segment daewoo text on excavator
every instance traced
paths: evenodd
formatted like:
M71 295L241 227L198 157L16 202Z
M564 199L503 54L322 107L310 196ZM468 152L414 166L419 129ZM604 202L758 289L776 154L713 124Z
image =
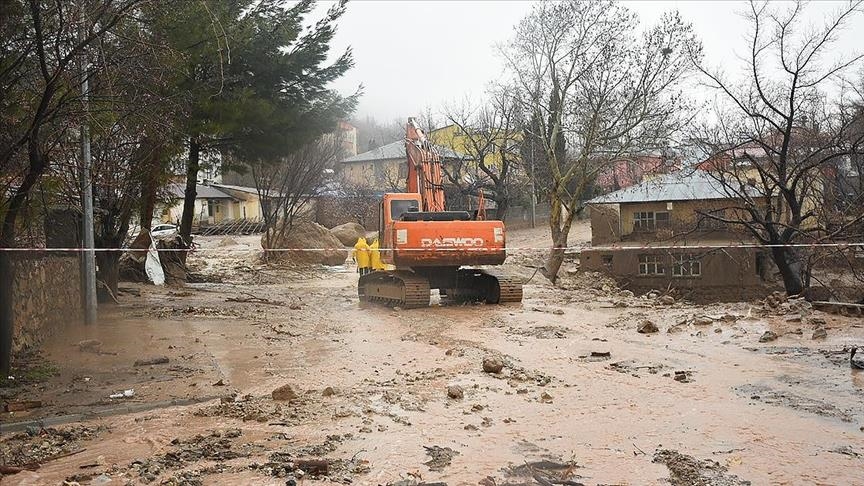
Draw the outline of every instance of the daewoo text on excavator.
M446 211L440 155L413 118L409 118L406 128L407 193L385 193L379 209L379 228L381 257L385 263L395 266L395 270L377 271L361 276L357 285L360 301L379 302L404 308L427 307L430 303L430 289L439 289L440 295L456 302L481 301L491 304L521 302L523 293L521 283L499 272L486 269L472 268L478 266L502 265L506 257L505 227L502 221L484 220L482 208L477 213L481 218L466 211Z

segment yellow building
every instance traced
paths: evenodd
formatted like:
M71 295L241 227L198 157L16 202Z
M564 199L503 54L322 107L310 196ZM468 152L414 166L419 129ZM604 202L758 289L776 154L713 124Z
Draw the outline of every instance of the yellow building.
M485 151L483 161L486 166L500 168L502 164L501 152L497 148L485 147L490 142L498 146L504 146L509 143L517 142L522 139L520 133L506 133L503 129L492 138L485 135L473 135L462 130L455 123L447 126L432 130L429 135L429 139L438 146L446 147L457 153L467 157L473 161L478 160L480 150Z

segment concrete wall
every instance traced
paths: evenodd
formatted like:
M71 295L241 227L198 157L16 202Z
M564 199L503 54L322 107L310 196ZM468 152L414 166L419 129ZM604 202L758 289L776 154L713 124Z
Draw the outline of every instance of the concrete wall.
M580 269L587 271L602 272L615 278L626 288L636 291L645 291L653 289L664 290L669 287L688 290L697 296L712 300L740 300L749 298L765 290L760 275L761 266L768 264L761 256L757 259L757 252L752 249L733 248L722 250L678 250L654 249L650 248L624 248L613 250L583 249L580 256ZM687 255L687 259L699 260L701 267L700 276L673 276L674 256ZM639 270L640 255L653 255L658 257L664 270L664 275L640 275Z
M52 253L45 255L27 255L13 258L13 310L14 314L13 343L13 354L28 349L38 344L47 336L69 325L79 325L83 323L83 316L79 257L75 255L60 255Z
M603 245L615 242L621 241L620 226L620 216L618 210L618 205L612 204L605 204L603 205L593 205L589 208L592 238L592 245Z

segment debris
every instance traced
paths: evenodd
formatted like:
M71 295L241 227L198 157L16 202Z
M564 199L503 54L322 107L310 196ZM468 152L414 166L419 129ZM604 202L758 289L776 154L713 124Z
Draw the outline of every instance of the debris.
M687 383L692 382L691 376L693 371L681 370L675 370L673 378L674 380L683 383Z
M448 386L447 391L448 397L452 399L462 399L464 396L464 392L461 386L457 385Z
M224 386L226 385L224 381L224 379L221 379L211 385L214 386Z
M158 356L149 358L136 360L133 365L137 367L140 366L145 366L152 365L165 364L169 363L169 358L165 356Z
M77 346L80 352L98 352L98 348L102 347L102 342L98 340L94 339L88 339L77 342Z
M553 399L552 395L545 391L540 396L541 401L548 403L552 403Z
M448 447L431 446L431 447L424 446L427 455L429 455L431 459L424 464L432 471L442 471L443 469L451 464L453 458L460 453Z
M663 305L671 305L675 303L675 299L673 296L669 295L662 295L657 299L658 303L662 304Z
M297 399L298 395L288 383L272 391L271 395L273 400L282 401L287 401Z
M600 358L610 358L611 356L611 351L591 351L590 355L591 357Z
M330 397L336 395L336 391L333 387L327 386L322 392L322 396L326 397Z
M311 459L298 459L295 463L296 468L302 470L304 473L318 475L327 475L329 470L330 462L329 460Z
M279 301L275 301L265 298L253 296L247 297L230 297L225 299L226 302L245 303L250 303L270 305L277 306L283 306L285 302Z
M308 220L301 220L293 223L291 232L283 237L276 236L269 242L273 248L286 249L292 249L285 251L268 251L268 260L273 261L286 260L296 263L318 263L331 266L344 264L350 253L338 238L332 234L330 230L319 224ZM266 234L261 237L262 247L267 250L268 239Z
M501 359L497 357L492 356L488 356L483 359L482 365L484 372L488 373L492 373L496 374L501 372L504 365Z
M768 330L767 329L760 337L758 341L762 343L769 342L776 340L778 336L775 332Z
M657 325L650 320L646 319L637 326L637 332L644 334L655 333L659 331Z
M703 315L698 315L700 316L695 316L693 320L693 324L697 326L705 326L713 324L714 320L711 317Z
M5 409L6 412L10 412L23 411L35 408L39 408L42 406L42 402L38 400L26 400L22 401L10 402L6 404Z
M133 389L127 389L127 390L109 395L109 398L114 399L125 398L129 398L133 397L135 393Z
M698 460L690 456L682 454L676 451L663 449L656 452L652 462L666 465L670 473L669 483L673 486L738 486L751 485L749 481L742 480L736 476L727 473L727 468L718 462L710 460Z
M860 358L855 358L858 348L856 347L852 347L850 353L850 365L852 368L864 370L864 358L858 357Z
M814 340L823 339L827 338L827 330L823 327L820 326L813 330L812 339Z

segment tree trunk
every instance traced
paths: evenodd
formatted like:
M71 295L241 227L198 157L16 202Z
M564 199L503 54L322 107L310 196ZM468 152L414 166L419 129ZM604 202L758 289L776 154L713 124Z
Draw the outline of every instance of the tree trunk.
M150 237L149 233L152 228L152 221L155 208L160 173L162 168L161 159L162 148L154 141L148 138L143 143L147 146L151 147L148 156L146 163L147 169L141 181L142 200L139 209L139 215L140 231L136 238L130 246L132 248L148 248L150 244Z
M781 247L772 247L772 257L780 272L783 279L785 289L788 295L799 295L804 291L805 287L803 279L803 270L801 262L793 248Z
M195 202L197 195L197 178L200 166L200 154L201 150L200 141L197 136L191 136L189 144L189 152L187 164L186 183L184 195L184 203L179 233L183 245L187 248L191 247L191 233L195 209ZM188 252L179 252L177 255L184 266Z
M200 166L200 153L201 149L200 142L196 135L190 138L186 177L186 185L184 195L184 203L179 232L180 235L188 245L191 241L191 231L194 218L195 202L197 195L197 178Z
M564 255L567 243L570 226L571 214L563 215L563 207L557 193L553 192L550 198L550 220L549 222L552 234L553 246L542 271L545 277L553 284L557 281L557 276L564 259Z
M12 287L13 277L10 254L9 252L0 251L0 283L0 373L4 376L9 376L9 372L11 367L11 359L13 328ZM1 243L0 246L8 246Z
M97 279L105 285L105 287L97 286L97 295L100 303L109 302L113 302L118 293L118 288L120 269L120 260L121 252L113 251L96 252L96 258L98 269ZM106 292L110 292L110 297Z
M507 196L495 200L497 207L497 219L504 222L506 218L507 211L509 208L509 199Z

